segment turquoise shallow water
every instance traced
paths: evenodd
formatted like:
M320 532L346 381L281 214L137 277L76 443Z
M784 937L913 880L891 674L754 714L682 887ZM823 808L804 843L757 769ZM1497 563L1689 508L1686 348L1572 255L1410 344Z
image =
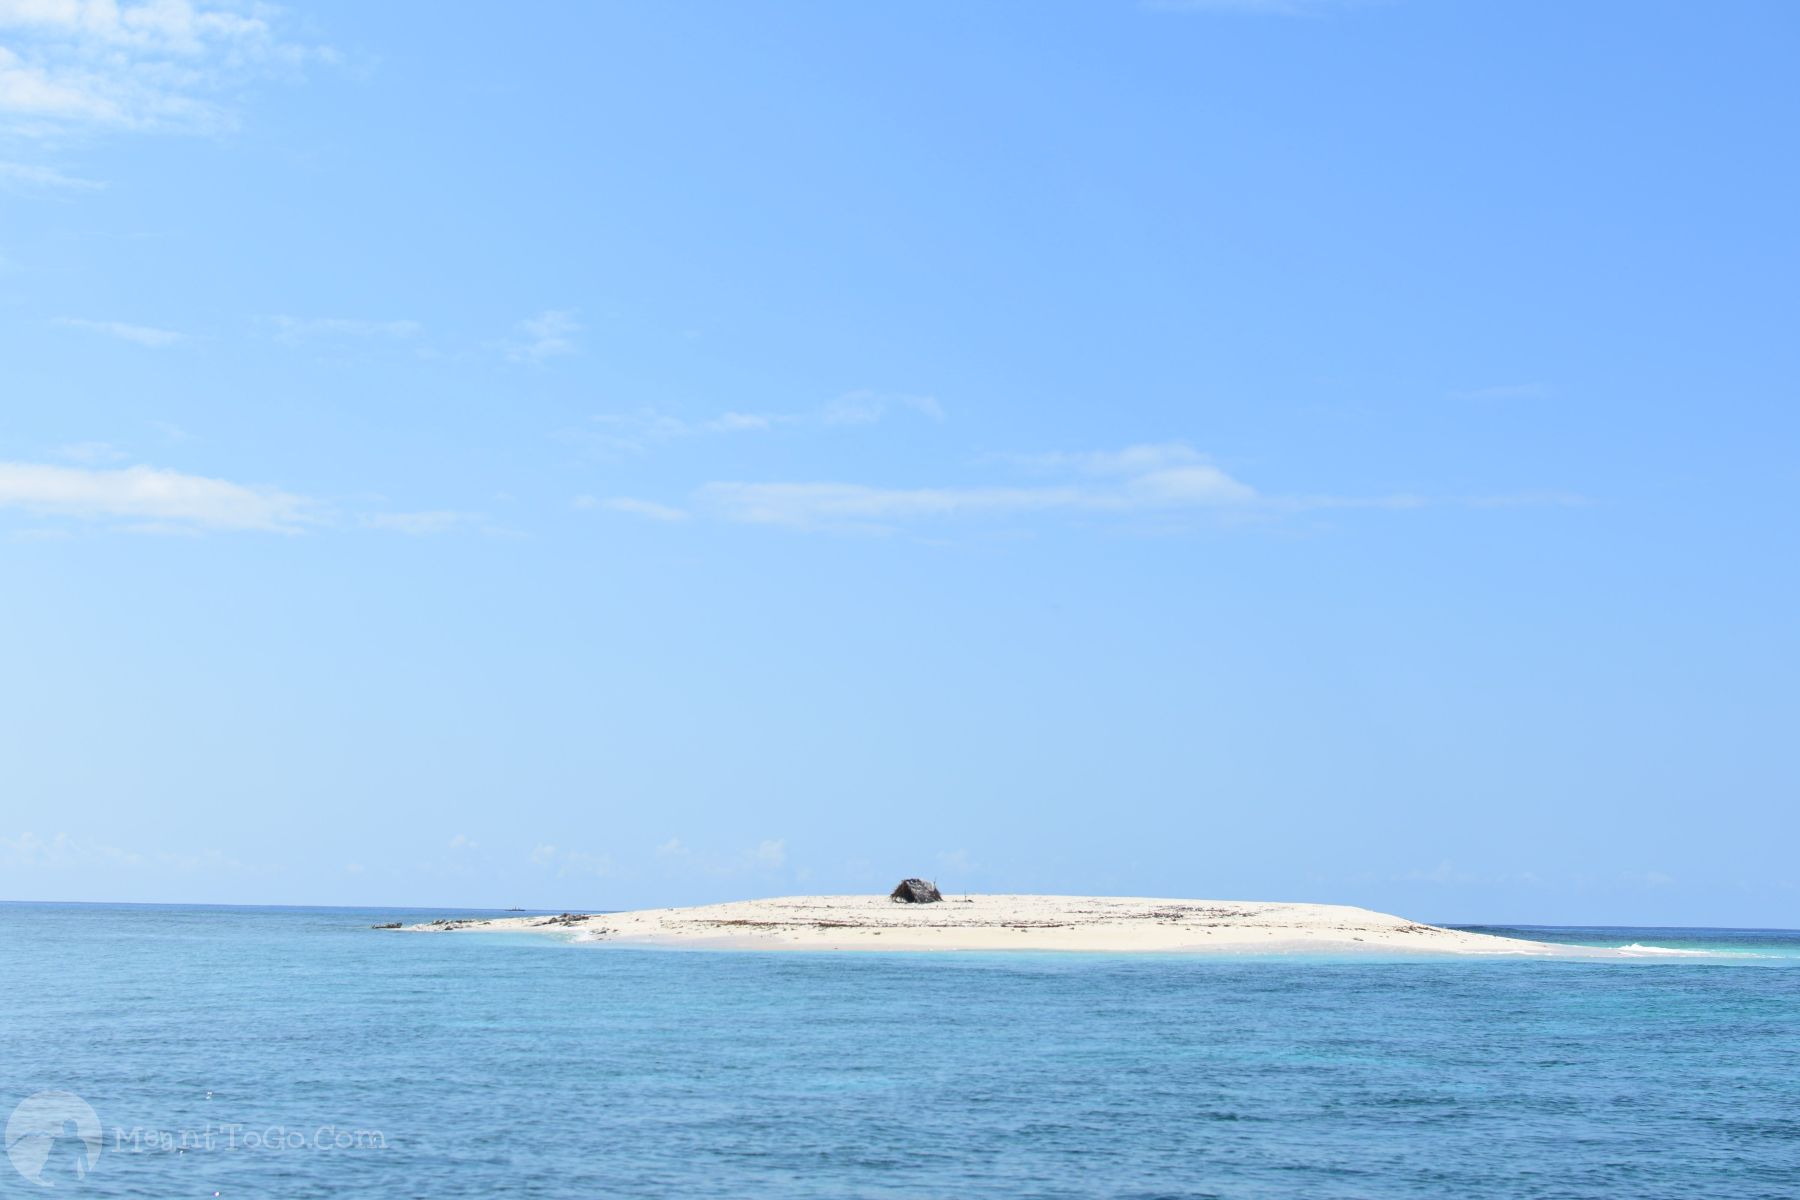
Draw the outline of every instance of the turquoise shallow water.
M561 1197L1791 1197L1800 1193L1800 934L1780 931L1488 930L1588 944L1730 949L1758 957L1631 961L1136 958L1070 955L769 954L578 947L520 935L420 936L373 932L368 925L432 912L0 904L0 1117L40 1090L74 1092L93 1109L104 1136L91 1173L73 1175L87 1145L69 1125L45 1164L50 1194L0 1163L0 1196Z

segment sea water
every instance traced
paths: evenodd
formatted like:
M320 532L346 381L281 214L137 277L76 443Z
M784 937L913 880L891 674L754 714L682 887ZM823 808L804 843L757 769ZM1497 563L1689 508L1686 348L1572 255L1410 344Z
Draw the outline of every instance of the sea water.
M597 947L520 934L415 935L370 930L371 924L457 914L353 910L0 904L0 1118L11 1112L0 1196L160 1197L1793 1197L1800 1194L1800 933L1732 930L1486 930L1587 944L1650 948L1635 961L1129 956L1066 954L756 953ZM1700 958L1655 954L1656 947L1723 952Z

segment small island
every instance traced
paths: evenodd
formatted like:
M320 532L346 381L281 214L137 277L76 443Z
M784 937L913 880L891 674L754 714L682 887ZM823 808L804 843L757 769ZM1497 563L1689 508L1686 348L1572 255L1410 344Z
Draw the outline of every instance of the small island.
M405 927L418 932L517 931L557 935L576 942L704 948L790 950L965 951L1021 950L1114 953L1381 953L1579 957L1635 957L1630 951L1567 946L1449 929L1357 907L1325 904L1049 895L973 895L929 903L903 903L887 895L783 896L702 906L621 912L482 919L447 919Z

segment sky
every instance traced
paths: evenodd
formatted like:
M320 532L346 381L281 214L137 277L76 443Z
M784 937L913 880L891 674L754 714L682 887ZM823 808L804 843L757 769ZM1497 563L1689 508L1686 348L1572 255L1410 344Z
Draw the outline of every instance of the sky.
M0 0L0 899L621 909L798 892L872 892L921 874L947 889L1344 902L1436 921L1800 926L1795 382L1800 10L1786 3L1328 0L645 3L501 6Z

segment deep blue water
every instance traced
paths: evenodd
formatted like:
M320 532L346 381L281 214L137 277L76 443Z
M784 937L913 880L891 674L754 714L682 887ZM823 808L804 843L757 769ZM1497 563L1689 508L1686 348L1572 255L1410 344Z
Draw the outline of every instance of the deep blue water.
M1800 1194L1800 933L1773 931L1489 929L1557 940L1747 951L1759 957L1631 961L1138 958L1076 955L769 954L581 947L520 935L415 936L370 931L373 923L440 912L0 904L0 1117L40 1090L74 1092L93 1109L104 1136L91 1173L74 1178L80 1136L53 1145L45 1174L63 1195L151 1197L1013 1197L1792 1197ZM49 1195L0 1162L0 1196Z

